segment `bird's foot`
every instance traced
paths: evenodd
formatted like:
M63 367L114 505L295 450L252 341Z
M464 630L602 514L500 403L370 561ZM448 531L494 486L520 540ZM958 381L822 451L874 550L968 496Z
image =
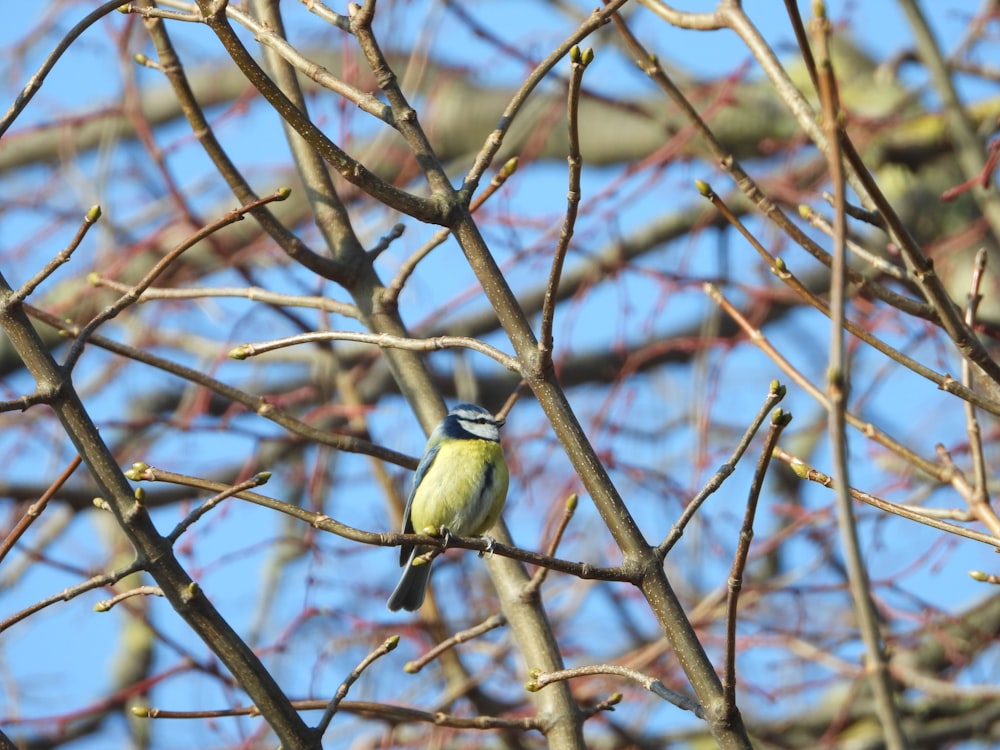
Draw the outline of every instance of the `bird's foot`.
M447 548L449 546L452 535L451 531L447 527L443 525L438 528L438 534L442 539L443 548Z
M493 557L496 544L496 540L492 537L487 535L483 535L482 537L485 541L486 545L485 549L479 552L479 557L481 558L487 554L491 557Z

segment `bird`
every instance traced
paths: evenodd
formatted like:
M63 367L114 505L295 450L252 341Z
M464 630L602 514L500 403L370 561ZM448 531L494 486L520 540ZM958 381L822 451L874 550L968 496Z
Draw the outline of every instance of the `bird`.
M509 481L509 473L501 447L499 429L504 423L485 408L473 404L463 403L455 406L432 431L414 476L403 516L402 533L428 533L463 536L481 536L497 522L505 504ZM430 574L430 559L424 556L434 548L403 544L400 548L400 566L404 567L400 580L387 602L388 610L417 611L423 603Z

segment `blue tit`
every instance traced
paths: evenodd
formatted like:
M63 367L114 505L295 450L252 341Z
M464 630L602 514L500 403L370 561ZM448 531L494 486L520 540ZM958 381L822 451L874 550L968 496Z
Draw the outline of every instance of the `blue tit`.
M510 478L500 443L499 427L504 424L481 406L460 403L437 425L429 437L425 452L417 468L403 515L403 533L437 533L443 528L458 536L474 536L483 534L497 522L505 502ZM422 605L430 575L430 559L420 557L433 548L408 545L400 547L400 565L405 567L400 580L387 602L388 609L415 611Z

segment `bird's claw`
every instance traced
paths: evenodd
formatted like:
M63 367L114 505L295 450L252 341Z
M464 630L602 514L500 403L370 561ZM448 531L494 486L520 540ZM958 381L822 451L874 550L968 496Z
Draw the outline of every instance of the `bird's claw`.
M483 535L483 538L486 543L485 548L479 552L479 557L481 558L487 554L491 557L493 557L496 544L496 540L492 537L487 535Z
M443 548L447 548L449 546L452 535L451 531L447 527L443 525L438 529L438 534L442 539Z

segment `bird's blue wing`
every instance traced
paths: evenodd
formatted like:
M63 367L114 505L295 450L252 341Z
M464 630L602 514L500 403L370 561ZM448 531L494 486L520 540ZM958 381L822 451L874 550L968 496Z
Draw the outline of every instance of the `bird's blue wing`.
M414 475L411 489L404 510L402 528L402 533L415 533L410 517L412 505L416 491L440 450L440 442L436 442L428 447L419 464ZM401 545L400 550L400 566L405 565L409 558L412 550L411 545Z

